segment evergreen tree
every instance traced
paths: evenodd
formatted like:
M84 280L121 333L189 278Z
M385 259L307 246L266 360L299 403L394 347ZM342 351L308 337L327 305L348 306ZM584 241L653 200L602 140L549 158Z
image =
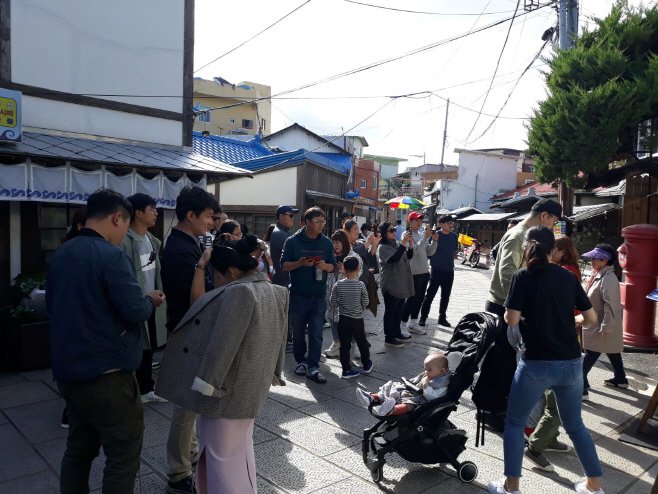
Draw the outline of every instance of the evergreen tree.
M548 91L548 99L541 101L528 126L528 152L536 158L536 174L540 182L553 182L560 178L571 186L583 185L578 173L585 175L606 168L613 161L623 159L634 162L639 127L646 121L658 115L658 8L629 7L626 1L619 1L606 19L593 19L596 25L595 30L584 32L577 40L576 47L566 51L559 51L548 63L550 71L545 74ZM644 149L656 147L658 130L640 131Z

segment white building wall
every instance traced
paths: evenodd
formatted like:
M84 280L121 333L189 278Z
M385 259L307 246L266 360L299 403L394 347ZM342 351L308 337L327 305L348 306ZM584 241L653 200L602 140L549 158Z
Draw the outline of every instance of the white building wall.
M178 146L182 146L182 133L181 122L171 120L157 119L141 115L136 115L104 109L70 104L56 101L24 96L22 100L23 106L23 126L24 130L39 129L65 131L83 134L125 139L147 143L166 144Z
M266 139L267 144L272 147L279 147L286 151L292 151L300 149L305 149L309 151L341 154L338 150L328 145L322 145L324 142L304 132L299 129L295 128ZM319 149L315 149L321 146Z
M297 181L297 166L254 175L254 179L246 178L241 178L219 183L220 191L219 196L221 205L277 206L284 204L294 205L296 201Z
M11 49L13 82L78 94L160 95L183 96L184 1L179 0L123 0L99 1L42 0L11 0ZM104 124L102 135L122 138L125 134L124 127L155 127L159 134L157 140L132 134L131 139L181 146L182 122L168 121L162 126L162 120L125 113L114 112L117 116ZM98 128L99 113L108 111L61 102L56 117L61 123L53 128L52 117L46 118L46 111L35 111L33 102L29 111L23 117L23 125L27 127L60 129L65 122L72 121L67 130L84 134L90 132L86 125L89 121ZM182 98L145 98L101 96L106 99L177 112L182 112ZM37 99L40 104L47 100Z
M461 151L459 161L459 174L457 180L442 180L440 199L442 208L451 210L471 204L482 211L487 211L491 202L491 197L503 191L514 189L516 185L517 162L515 158L511 158L492 155L474 154Z

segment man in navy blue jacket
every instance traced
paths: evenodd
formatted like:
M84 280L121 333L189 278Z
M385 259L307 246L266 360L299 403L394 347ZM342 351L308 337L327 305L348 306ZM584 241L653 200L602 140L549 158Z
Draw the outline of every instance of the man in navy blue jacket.
M103 479L103 492L132 493L137 472L139 468L144 428L142 404L134 372L139 366L142 354L141 325L164 300L164 294L156 289L144 295L137 279L133 262L118 246L126 235L132 211L131 204L121 194L106 189L90 194L87 205L87 222L77 237L61 246L52 258L48 269L46 299L51 318L51 353L53 376L68 408L69 432L66 451L61 465L60 486L62 494L89 493L89 474L92 463L102 446L107 459Z

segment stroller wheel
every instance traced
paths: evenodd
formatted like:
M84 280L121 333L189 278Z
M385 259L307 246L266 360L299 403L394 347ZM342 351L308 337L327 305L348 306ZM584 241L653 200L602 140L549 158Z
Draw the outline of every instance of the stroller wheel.
M461 463L457 472L460 480L463 482L468 483L472 482L476 477L478 472L478 468L474 463L470 461L465 462Z
M374 482L377 483L381 482L383 479L383 466L378 459L374 459L370 465L370 470L371 476Z

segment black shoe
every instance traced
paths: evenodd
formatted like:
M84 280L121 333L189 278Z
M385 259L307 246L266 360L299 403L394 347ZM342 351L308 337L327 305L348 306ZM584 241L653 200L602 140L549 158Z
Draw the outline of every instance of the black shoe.
M420 327L421 326L426 326L426 324L427 316L423 316L421 315L418 323Z
M161 363L153 360L151 366L152 370L156 370L160 368L161 367Z
M449 328L452 327L450 323L447 320L445 316L439 318L438 323L440 326L449 327Z
M405 336L401 334L396 336L395 335L394 339L400 342L407 342L411 340L413 338L410 336Z
M179 481L175 482L168 481L168 486L166 490L167 494L196 494L197 492L195 486L194 476L190 474L190 476Z
M62 415L61 424L60 424L62 428L69 429L69 422L67 413L67 409L65 406L65 408Z

